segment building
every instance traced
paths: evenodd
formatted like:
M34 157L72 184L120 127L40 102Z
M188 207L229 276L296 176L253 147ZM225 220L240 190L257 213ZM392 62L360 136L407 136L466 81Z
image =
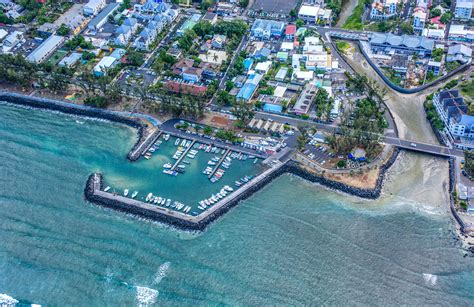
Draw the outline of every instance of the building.
M58 26L54 24L50 23L45 23L38 27L37 31L40 36L46 37L51 35L54 33L55 33L58 28Z
M474 116L469 114L468 106L460 95L458 90L444 90L434 95L433 99L433 103L441 120L444 122L445 126L444 131L455 147L461 149L467 149L471 150L474 149Z
M456 3L455 10L454 14L456 18L465 20L474 19L473 10L474 5L474 1L472 0L456 0Z
M5 30L3 29L0 29L0 41L2 41L8 34L9 33Z
M64 42L65 38L62 36L54 35L52 35L48 38L33 51L26 57L26 60L36 63L41 63L54 53L55 50Z
M114 44L122 46L127 45L130 40L131 40L133 35L138 28L139 25L137 20L134 18L127 18L121 26L116 29L115 33L115 37Z
M120 4L118 3L110 3L96 16L89 22L88 27L89 30L96 31L100 30L103 26L108 20L109 17L119 8Z
M472 43L474 42L474 30L468 28L464 25L458 24L452 24L449 29L448 39L453 40L461 41L465 42Z
M81 15L77 15L72 18L67 20L65 24L69 29L73 35L77 35L78 34L84 29L88 22L88 19Z
M211 46L214 48L219 49L223 49L225 45L226 40L226 36L225 35L221 35L215 34L217 35L214 35L211 42Z
M145 51L148 51L150 46L156 38L157 36L161 31L163 26L160 22L150 21L144 29L140 32L138 36L135 40L133 46L137 49Z
M472 58L472 49L469 47L465 45L461 44L459 44L455 45L449 46L447 54L446 61L449 62L457 61L463 64L470 62Z
M421 57L430 56L434 48L434 40L424 37L409 35L404 35L400 36L389 33L372 33L369 41L371 49L373 53L390 55L399 54L411 55L416 54Z
M283 82L285 79L288 73L288 68L286 67L281 67L278 71L275 77L275 80L278 81Z
M175 79L173 80L167 80L165 83L165 88L172 92L179 93L187 94L195 96L203 96L205 95L207 90L207 86L203 84L189 83L182 81L184 80Z
M116 64L118 62L116 58L109 56L104 56L99 62L93 69L95 75L100 76L104 76L106 73L108 69L113 68Z
M273 37L275 38L279 38L283 35L285 27L285 23L283 22L271 20L256 19L252 26L251 30L251 34L253 38L267 40Z
M295 25L290 24L286 26L285 31L285 39L293 41L295 39L295 35L297 30L296 25Z
M269 71L272 65L272 62L270 61L264 61L266 62L261 62L256 65L254 70L259 73L263 74L264 75Z
M202 19L202 21L204 21L208 22L212 25L214 25L217 21L218 17L216 13L208 12L206 12Z
M398 0L374 0L374 1L371 6L370 15L370 19L375 20L385 20L396 16L397 14L397 10Z
M234 11L236 7L234 3L222 2L218 2L215 11L217 15L222 16L227 16L231 15Z
M443 40L445 36L445 30L443 29L434 29L424 28L422 32L422 36L432 39L437 40Z
M249 101L253 96L263 76L263 75L254 73L256 74L250 74L247 79L243 86L240 89L236 97L238 101L239 100Z
M291 112L295 114L300 115L308 114L313 103L314 98L317 92L317 88L314 84L308 83L303 90L294 106L291 110Z
M24 33L20 31L14 31L4 38L3 45L6 47L12 48L18 44L23 38L24 37Z
M58 66L65 67L71 67L75 65L82 57L82 54L77 52L73 52L73 53L63 58L58 64Z
M332 10L328 9L321 8L318 4L314 5L306 4L306 3L302 5L301 6L298 13L298 18L303 20L304 21L309 24L324 23L330 22L332 17Z
M91 0L86 4L84 5L83 10L83 14L86 16L93 16L98 14L106 5L106 0Z
M415 9L413 15L413 27L414 31L418 32L422 32L425 26L427 15L425 9L418 7L416 8Z
M435 76L438 76L440 74L442 66L442 63L437 61L430 60L427 65L427 70L432 72Z

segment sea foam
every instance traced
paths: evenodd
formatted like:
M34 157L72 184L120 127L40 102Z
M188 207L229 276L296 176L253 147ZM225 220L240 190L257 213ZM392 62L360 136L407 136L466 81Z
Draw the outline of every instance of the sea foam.
M157 290L146 287L144 287L136 286L136 298L139 303L139 306L151 304L155 303L159 293Z

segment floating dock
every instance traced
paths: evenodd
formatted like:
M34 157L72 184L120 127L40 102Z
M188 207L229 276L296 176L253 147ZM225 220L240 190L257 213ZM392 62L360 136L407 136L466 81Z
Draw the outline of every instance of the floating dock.
M192 138L192 143L188 146L184 152L174 164L171 168L172 171L175 170L175 169L186 156L195 143L197 141L193 139Z
M231 151L231 149L226 149L226 151L219 161L218 162L208 177L210 179L218 169L224 160L228 155Z

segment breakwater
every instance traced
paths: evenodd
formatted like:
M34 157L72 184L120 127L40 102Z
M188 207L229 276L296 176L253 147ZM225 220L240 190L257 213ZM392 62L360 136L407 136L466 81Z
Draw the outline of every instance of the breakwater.
M74 104L51 99L32 96L28 96L20 94L7 92L0 92L0 101L4 101L13 104L33 108L54 111L72 115L79 116L102 119L126 125L131 127L137 129L137 140L127 156L130 161L136 161L140 156L140 154L134 154L149 136L153 132L149 132L146 128L146 124L141 120L137 118L124 116L117 114L112 111Z
M96 173L91 175L87 181L84 193L87 200L92 203L153 220L163 223L178 229L194 231L203 231L210 224L216 220L238 204L239 202L248 198L278 177L284 174L293 174L311 182L317 183L332 189L367 199L375 199L380 196L386 171L392 166L398 156L399 150L395 150L387 162L380 169L380 173L376 185L373 189L360 189L338 182L330 180L302 168L299 163L291 160L283 164L276 165L268 169L235 192L221 200L220 202L197 216L192 216L125 197L103 192L102 175Z

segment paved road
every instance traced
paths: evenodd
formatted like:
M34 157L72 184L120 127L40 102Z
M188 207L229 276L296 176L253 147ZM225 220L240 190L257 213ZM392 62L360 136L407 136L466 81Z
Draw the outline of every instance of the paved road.
M464 157L463 151L456 149L451 149L447 147L434 144L429 144L411 140L402 139L386 135L384 139L385 144L390 144L400 148L406 149L412 151L441 156ZM297 118L292 118L275 114L270 114L262 112L257 112L254 118L263 119L271 119L277 122L290 124L294 126L303 125L310 125L316 127L316 129L329 133L338 132L338 127L334 125L322 123L318 123L308 120L304 120ZM415 146L411 145L415 143Z

